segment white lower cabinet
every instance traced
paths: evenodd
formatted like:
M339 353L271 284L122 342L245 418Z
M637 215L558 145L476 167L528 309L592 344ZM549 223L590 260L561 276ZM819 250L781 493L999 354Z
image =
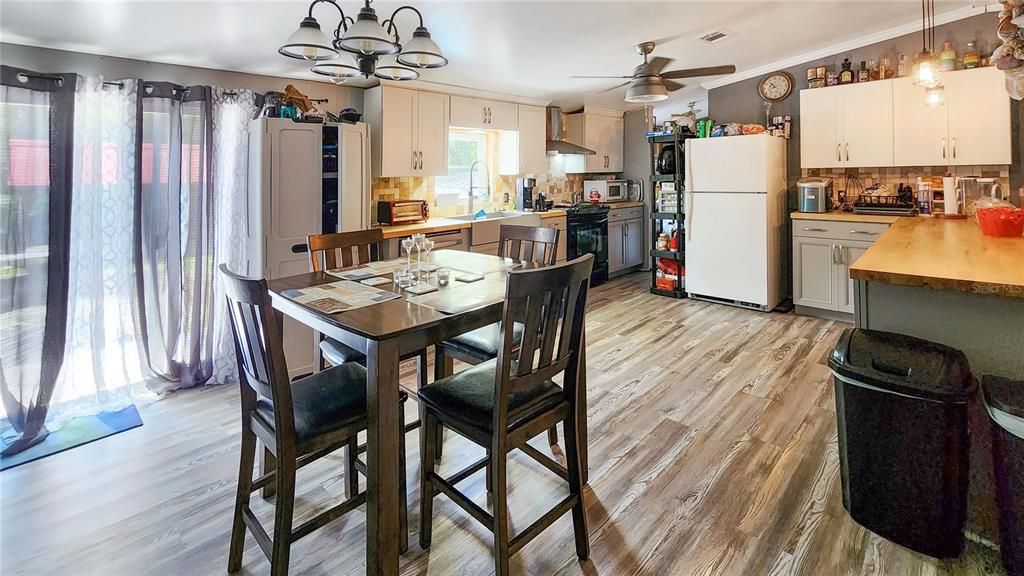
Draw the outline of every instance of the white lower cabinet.
M851 314L855 312L854 283L850 278L849 269L856 261L873 243L876 238L887 229L887 224L862 224L846 221L823 221L793 220L793 299L796 306ZM872 240L856 240L850 238L869 238Z
M546 228L552 228L560 230L559 234L556 252L556 262L564 262L567 258L567 216L542 218L542 226Z

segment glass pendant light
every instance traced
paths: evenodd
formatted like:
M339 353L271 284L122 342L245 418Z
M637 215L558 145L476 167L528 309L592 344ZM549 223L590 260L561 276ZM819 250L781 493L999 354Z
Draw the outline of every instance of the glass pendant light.
M914 84L927 88L936 87L939 83L939 64L934 52L934 0L922 0L922 50L915 61L914 70Z
M401 48L384 29L379 22L375 12L367 0L365 6L361 8L356 20L334 44L338 48L353 53L365 55L384 55L397 53Z
M395 62L383 63L375 68L374 75L379 79L395 81L409 81L418 79L421 76L417 70L404 66L400 65Z
M632 103L648 103L662 101L668 99L668 92L666 88L659 77L646 76L634 80L630 83L625 96L625 101Z
M343 62L324 62L315 64L311 69L313 73L328 77L332 83L340 85L346 83L349 79L362 76L362 72L355 66L351 64L351 57L346 56L342 56Z
M279 53L290 58L311 61L320 61L332 59L338 55L338 51L332 47L331 42L321 30L319 25L315 18L307 16L300 24L298 29L290 35L286 42L279 49Z
M936 107L944 105L944 86L940 84L926 89L926 105L930 107Z
M438 45L432 39L426 27L421 26L416 28L411 39L404 45L396 60L401 64L415 68L439 68L448 64L448 60L443 55Z

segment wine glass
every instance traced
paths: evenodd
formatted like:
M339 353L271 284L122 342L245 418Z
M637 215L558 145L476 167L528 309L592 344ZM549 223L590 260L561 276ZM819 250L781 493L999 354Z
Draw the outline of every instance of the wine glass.
M421 243L421 248L426 254L426 259L428 263L428 268L425 281L429 282L430 270L429 272L430 253L435 245L435 241L428 239L424 238Z
M406 271L411 271L411 252L413 247L416 243L414 237L409 237L402 240L401 243L402 248L405 252L407 261Z

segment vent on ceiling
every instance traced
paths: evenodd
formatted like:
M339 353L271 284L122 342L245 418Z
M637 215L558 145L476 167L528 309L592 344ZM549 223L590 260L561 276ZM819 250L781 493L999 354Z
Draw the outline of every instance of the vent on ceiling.
M709 44L716 44L721 42L728 38L731 34L725 31L716 31L703 36L698 39Z

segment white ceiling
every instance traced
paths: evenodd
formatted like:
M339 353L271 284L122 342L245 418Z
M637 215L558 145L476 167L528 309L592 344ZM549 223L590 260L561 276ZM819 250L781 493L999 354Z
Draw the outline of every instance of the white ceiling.
M920 0L694 1L651 2L633 1L452 1L416 0L431 33L451 62L446 68L424 71L422 80L553 101L569 108L583 104L626 109L622 90L598 94L616 81L571 79L571 75L625 75L641 61L632 46L646 40L658 41L654 55L676 58L670 69L733 64L743 71L920 19ZM274 0L164 1L156 0L3 0L0 10L0 41L167 63L296 78L316 79L300 62L277 55L277 48L307 13L308 0ZM692 79L672 99L683 111L688 100L703 100L702 79ZM326 31L338 23L337 11L320 3L313 13ZM983 3L977 0L937 0L939 14ZM698 37L720 28L735 35L714 47L698 41ZM401 33L407 38L417 23L410 12L397 17ZM401 3L380 1L373 4L382 20ZM356 15L361 1L340 0L347 14Z

